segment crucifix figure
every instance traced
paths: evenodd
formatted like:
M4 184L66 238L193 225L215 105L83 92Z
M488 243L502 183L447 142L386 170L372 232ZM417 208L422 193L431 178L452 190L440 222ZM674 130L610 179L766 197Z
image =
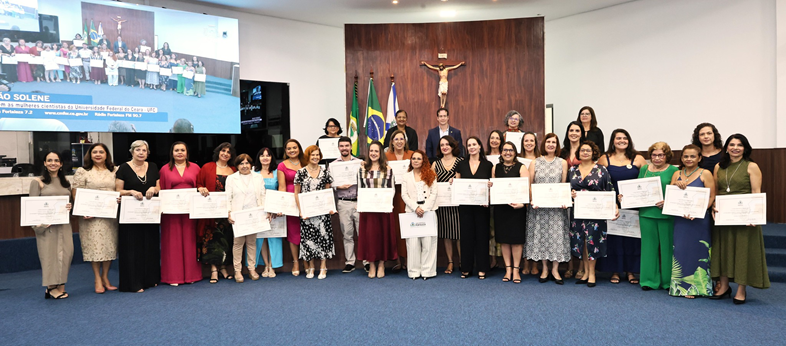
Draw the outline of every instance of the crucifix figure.
M122 23L126 22L128 20L122 20L120 15L119 17L119 15L115 17L117 18L110 18L114 21L117 22L117 35L120 36L121 36Z
M436 67L422 60L421 63L429 68L429 69L437 71L439 74L440 78L438 90L438 95L440 98L440 103L442 108L444 108L446 104L447 95L448 89L448 81L447 77L450 70L453 70L465 64L463 61L453 66L446 67L443 63L439 63Z

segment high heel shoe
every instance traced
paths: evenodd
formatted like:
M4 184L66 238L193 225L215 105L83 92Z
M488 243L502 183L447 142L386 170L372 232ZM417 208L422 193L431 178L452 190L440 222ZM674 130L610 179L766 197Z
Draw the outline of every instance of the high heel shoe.
M507 274L503 277L502 281L504 282L508 282L510 281L512 277L512 272L510 276L510 278ZM512 266L506 266L506 268L512 268Z
M709 299L714 300L720 300L722 299L731 297L731 291L732 291L730 287L729 286L725 292L719 295L714 295L709 297Z
M452 274L453 270L453 262L451 261L449 261L446 270L443 272L446 274Z
M321 268L318 277L318 279L321 280L326 278L327 269L325 268Z
M218 270L212 270L211 273L211 277L209 280L210 285L211 284L214 284L218 282ZM215 280L212 276L214 275L212 273L216 273L216 277Z
M63 292L60 294L56 296L51 294L50 290L48 287L45 292L45 299L51 299L49 298L56 299L63 299L68 298L68 296L67 292Z
M309 268L307 269L306 270L306 278L308 279L312 279L314 276L314 268Z
M545 277L539 277L538 280L539 283L545 283L550 280L550 274L549 274Z
M746 303L747 297L745 297L745 299L740 300L735 297L734 299L733 297L733 304L737 305L741 305ZM747 292L745 295L747 296ZM729 291L731 291L730 288Z

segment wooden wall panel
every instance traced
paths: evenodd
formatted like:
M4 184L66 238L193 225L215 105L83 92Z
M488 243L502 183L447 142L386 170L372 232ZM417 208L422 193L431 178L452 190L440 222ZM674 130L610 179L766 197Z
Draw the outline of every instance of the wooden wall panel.
M139 10L82 2L82 25L86 19L89 30L90 21L92 20L95 26L96 30L98 30L99 23L103 23L103 31L109 41L115 42L118 35L116 22L111 19L120 15L122 20L128 20L122 23L121 35L123 40L131 51L140 44L141 39L146 40L148 46L153 47L154 43L155 29L155 12ZM75 32L81 32L83 28L79 27Z
M527 18L504 20L469 22L419 24L352 24L345 27L347 109L351 109L354 74L358 73L358 100L360 107L361 142L365 148L365 121L369 74L373 68L375 86L384 114L390 89L390 74L395 75L399 106L408 112L410 125L418 132L420 148L424 149L427 131L436 126L436 111L440 105L437 93L439 77L437 73L420 65L420 61L436 61L438 52L447 52L449 61L465 61L466 65L450 72L447 104L451 117L451 124L461 130L464 138L475 135L484 141L491 130L504 128L504 116L510 110L518 110L523 116L524 128L543 135L545 106L543 18Z
M24 227L20 226L20 221L21 207L20 198L24 196L15 196L0 196L0 220L4 220L0 227L0 240L30 237L34 237L35 235L31 227ZM78 218L72 215L71 220L72 228L75 233L78 232Z

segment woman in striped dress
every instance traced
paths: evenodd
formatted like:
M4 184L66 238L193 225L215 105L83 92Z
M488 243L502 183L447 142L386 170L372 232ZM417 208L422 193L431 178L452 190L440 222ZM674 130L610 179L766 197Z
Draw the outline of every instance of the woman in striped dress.
M453 269L453 248L454 242L459 252L459 256L461 256L460 248L459 233L460 226L459 217L459 209L456 205L452 207L440 207L436 211L438 222L438 237L444 239L444 243L448 259L448 264L445 274L451 274ZM458 156L460 152L457 141L450 136L445 136L440 139L439 144L438 159L433 166L437 176L437 182L449 182L456 174L458 163L462 161L462 158Z

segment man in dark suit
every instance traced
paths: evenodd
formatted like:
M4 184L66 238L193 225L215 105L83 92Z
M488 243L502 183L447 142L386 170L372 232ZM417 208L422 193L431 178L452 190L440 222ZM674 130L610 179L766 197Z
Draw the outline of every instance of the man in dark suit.
M431 162L433 162L437 159L439 151L439 141L443 136L448 135L452 137L458 142L460 155L464 156L464 150L461 133L459 129L449 126L449 111L445 108L439 108L437 112L437 118L439 126L429 130L426 142L426 154Z
M119 52L119 48L123 48L124 51L127 52L127 46L125 42L123 42L121 36L119 36L118 35L117 40L112 48L115 53L117 53Z
M111 50L112 48L112 44L111 42L107 40L105 35L102 35L100 40L98 41L97 46L100 47L104 44L106 44L106 47Z

